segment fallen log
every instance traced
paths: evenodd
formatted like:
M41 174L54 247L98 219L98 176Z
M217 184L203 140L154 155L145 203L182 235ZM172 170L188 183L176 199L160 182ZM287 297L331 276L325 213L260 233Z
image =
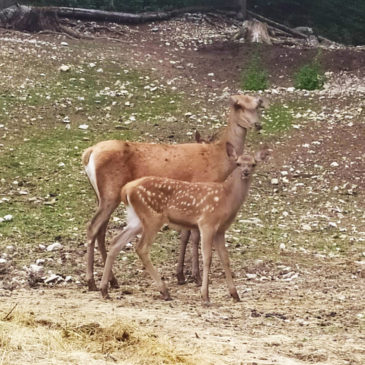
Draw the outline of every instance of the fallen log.
M307 39L308 36L296 30L276 22L251 11L248 11L248 14L252 17L258 20L266 23L276 28L284 31L290 34L300 38Z
M57 15L62 18L69 18L92 21L103 21L119 23L135 24L156 21L168 20L186 13L195 13L199 12L204 13L215 11L214 7L189 7L167 11L153 12L146 12L137 14L118 12L112 12L100 10L90 9L59 7L49 7L47 11L51 11L56 12Z

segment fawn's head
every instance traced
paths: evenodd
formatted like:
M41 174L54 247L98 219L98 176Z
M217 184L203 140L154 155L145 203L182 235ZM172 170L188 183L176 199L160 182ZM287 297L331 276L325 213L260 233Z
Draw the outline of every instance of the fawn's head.
M239 94L231 96L230 101L232 106L235 113L235 116L233 120L237 125L243 128L248 129L254 127L259 131L262 127L259 118L258 110L262 107L267 107L267 101L259 97L258 98L247 95L241 95Z
M251 176L255 169L256 165L260 162L265 161L270 154L271 150L266 146L262 149L255 153L255 155L253 156L247 153L242 153L244 154L238 156L233 146L229 143L226 144L227 153L231 160L233 160L237 167L241 172L242 179L246 179Z

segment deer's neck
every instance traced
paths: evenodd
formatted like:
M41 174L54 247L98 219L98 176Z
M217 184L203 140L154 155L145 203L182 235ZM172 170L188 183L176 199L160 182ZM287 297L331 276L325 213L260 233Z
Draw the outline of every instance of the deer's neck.
M248 177L242 180L240 168L236 168L230 176L226 180L224 183L224 188L226 195L226 203L232 210L232 215L235 216L243 203L247 198L249 190L252 180L252 174Z
M239 126L236 120L239 116L239 112L235 111L232 107L229 112L228 123L223 136L222 137L222 143L226 144L228 141L232 144L236 151L237 155L242 154L247 133L247 129Z

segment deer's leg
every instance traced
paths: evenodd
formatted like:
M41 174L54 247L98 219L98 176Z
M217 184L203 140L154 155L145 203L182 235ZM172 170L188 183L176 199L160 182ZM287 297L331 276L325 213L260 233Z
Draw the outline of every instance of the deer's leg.
M230 295L232 296L235 301L240 301L239 294L238 296L237 290L233 282L232 273L230 267L229 257L227 249L225 245L225 237L224 233L218 232L214 240L215 246L217 250L220 260L224 269L225 273L226 280Z
M156 225L152 227L148 227L144 226L144 230L141 239L137 244L136 251L142 262L146 270L151 276L156 283L159 290L165 300L171 300L171 298L167 288L165 284L162 280L158 272L153 265L150 258L150 248L152 244L156 234L161 227L161 225Z
M214 233L209 227L202 228L198 227L200 228L202 246L203 268L203 277L201 290L201 294L202 300L204 305L208 305L210 304L208 287L209 283L209 273L211 264L212 256L212 248Z
M198 286L202 286L202 281L200 273L199 264L199 247L200 235L199 230L195 229L191 231L191 236L190 234L191 239L192 255L192 277Z
M108 223L109 222L105 222L100 229L98 233L96 238L99 250L101 254L104 264L104 266L107 258L107 255L105 243L106 230ZM112 271L111 273L110 282L111 287L114 288L119 288L119 286L117 280L114 275Z
M185 229L181 231L180 242L180 249L177 268L176 271L177 278L179 286L180 285L185 284L186 280L185 281L184 269L184 265L186 250L190 235L190 231Z
M102 278L100 287L103 298L108 298L108 281L110 281L113 275L112 271L112 267L116 257L120 252L122 248L138 234L142 231L142 227L140 224L136 226L128 226L120 233L114 238L108 254L106 260Z
M87 238L88 236L87 257L87 266L86 279L89 291L96 291L97 289L93 273L94 269L94 253L95 241L97 237L103 226L108 224L109 219L112 213L119 204L120 200L116 200L109 203L100 204L98 208L96 213L90 223L88 227ZM104 233L103 242L101 246L103 246L105 251L105 231Z

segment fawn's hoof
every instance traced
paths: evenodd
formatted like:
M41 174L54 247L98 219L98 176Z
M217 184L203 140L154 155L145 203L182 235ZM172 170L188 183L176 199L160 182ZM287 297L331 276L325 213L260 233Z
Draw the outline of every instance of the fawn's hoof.
M241 301L239 296L236 290L235 292L231 293L231 296L235 302L239 302Z
M109 296L107 287L103 288L100 289L101 294L104 299L111 299L111 297Z
M207 308L211 306L211 303L209 299L207 300L202 300L202 306Z
M161 295L162 294L164 300L167 301L172 301L172 299L168 291L169 290L164 290L166 291L161 291Z

